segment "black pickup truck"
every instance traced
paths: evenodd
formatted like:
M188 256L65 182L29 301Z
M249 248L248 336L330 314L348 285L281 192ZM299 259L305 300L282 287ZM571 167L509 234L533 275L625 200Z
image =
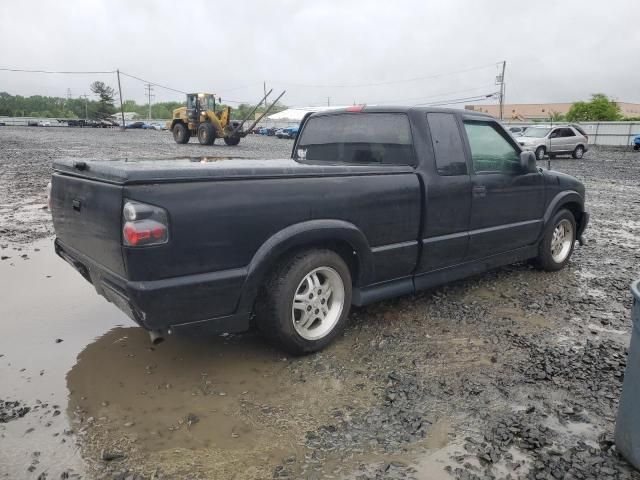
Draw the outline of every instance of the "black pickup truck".
M516 141L491 117L467 111L424 108L353 107L308 115L303 121L290 160L200 159L89 161L65 160L55 161L50 200L56 234L55 250L112 302L158 339L165 331L200 328L210 332L241 332L254 325L267 337L292 354L302 354L318 350L334 339L345 325L350 307L410 293L514 262L533 260L546 271L558 270L567 263L588 222L583 184L571 176L538 168L532 152L522 152Z

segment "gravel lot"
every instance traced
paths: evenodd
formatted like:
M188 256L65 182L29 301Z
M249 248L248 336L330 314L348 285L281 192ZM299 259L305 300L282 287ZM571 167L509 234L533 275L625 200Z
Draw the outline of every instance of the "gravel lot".
M613 446L613 430L630 335L630 282L640 274L640 153L592 149L583 160L556 159L552 167L584 180L592 222L586 233L587 246L577 247L569 267L555 274L539 272L521 263L436 289L354 310L344 336L324 352L303 358L285 357L252 334L201 339L177 337L151 349L146 333L93 293L91 287L52 254L50 216L42 207L52 159L68 156L82 158L205 156L288 157L292 141L261 137L246 137L238 147L177 146L167 132L0 127L0 232L1 236L0 289L11 292L0 304L5 333L0 339L0 377L9 388L0 392L0 474L8 478L231 478L484 479L640 479Z

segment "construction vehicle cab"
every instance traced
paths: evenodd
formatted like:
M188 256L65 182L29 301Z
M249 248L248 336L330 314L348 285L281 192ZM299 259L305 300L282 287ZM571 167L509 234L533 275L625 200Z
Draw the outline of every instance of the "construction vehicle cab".
M269 91L247 116L241 121L231 121L231 107L216 108L216 98L214 94L204 93L191 93L186 95L186 106L178 108L173 111L172 120L165 125L172 131L175 142L181 144L188 143L192 135L196 135L201 145L212 145L216 138L223 138L227 145L237 145L240 141L259 121L263 116L267 114L284 94L284 92L257 118L250 129L243 131L242 127L248 119L264 101L266 107L266 100L271 91Z

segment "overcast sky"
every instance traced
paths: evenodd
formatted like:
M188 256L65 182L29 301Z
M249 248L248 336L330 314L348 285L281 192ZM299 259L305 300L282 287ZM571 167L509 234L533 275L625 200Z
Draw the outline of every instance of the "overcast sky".
M224 101L258 101L264 81L277 91L286 89L285 105L302 106L330 104L373 103L416 104L458 100L495 93L498 64L506 60L506 101L531 103L574 101L588 98L591 93L602 92L621 101L640 102L640 7L636 0L576 1L531 0L389 1L213 1L195 0L183 1L1 1L0 5L0 68L97 71L117 69L182 91L206 91L218 93ZM73 97L89 92L88 84L99 79L117 88L115 75L57 75L0 72L0 90L15 94L65 96L69 88ZM144 101L144 84L123 76L123 98ZM156 100L183 100L183 95L155 87Z

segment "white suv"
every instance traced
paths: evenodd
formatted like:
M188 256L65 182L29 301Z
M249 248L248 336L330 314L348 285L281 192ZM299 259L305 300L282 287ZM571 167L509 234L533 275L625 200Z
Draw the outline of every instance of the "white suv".
M541 161L548 154L550 158L554 158L558 155L569 154L577 159L581 159L586 151L588 151L588 136L578 125L573 125L547 126L533 126L528 128L521 136L517 137L517 141L523 149L535 152L536 158Z

